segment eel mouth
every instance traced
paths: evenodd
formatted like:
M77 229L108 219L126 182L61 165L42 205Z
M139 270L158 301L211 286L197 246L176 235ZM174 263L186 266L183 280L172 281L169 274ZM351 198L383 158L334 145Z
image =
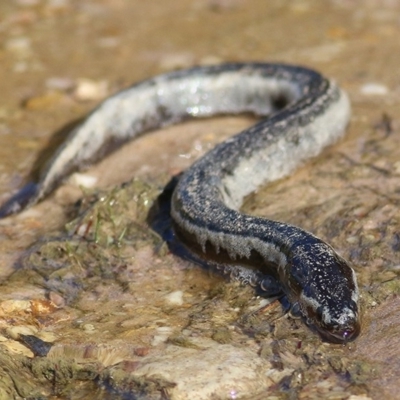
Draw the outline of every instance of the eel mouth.
M351 323L349 323L345 326L328 328L316 327L318 332L322 338L331 343L345 344L354 340L359 336L361 328L359 321L354 321Z

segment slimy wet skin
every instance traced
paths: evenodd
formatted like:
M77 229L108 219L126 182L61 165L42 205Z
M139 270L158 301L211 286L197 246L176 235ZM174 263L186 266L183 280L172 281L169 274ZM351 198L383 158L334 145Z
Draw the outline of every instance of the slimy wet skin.
M350 105L346 94L334 83L313 70L297 66L259 63L235 63L188 69L161 75L137 84L107 99L76 128L56 153L44 171L39 182L22 189L0 209L0 216L5 216L35 203L47 194L70 172L97 159L108 143L123 143L146 132L190 118L249 112L261 117L270 116L215 147L182 174L172 194L171 217L180 234L194 240L202 253L211 248L215 254L223 252L233 261L238 259L249 260L256 254L261 263L261 270L226 264L240 280L264 284L268 281L262 263L274 268L273 272L289 301L296 305L306 322L314 326L327 341L346 342L356 338L360 330L358 311L358 289L354 271L329 245L302 229L285 223L247 215L239 211L244 197L262 185L284 177L308 158L316 156L326 146L336 141L344 132L350 116Z

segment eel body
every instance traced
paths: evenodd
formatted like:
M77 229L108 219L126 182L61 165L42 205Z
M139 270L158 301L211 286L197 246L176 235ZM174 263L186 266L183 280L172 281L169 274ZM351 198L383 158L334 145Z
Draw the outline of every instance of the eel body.
M233 63L216 66L197 67L161 75L137 84L108 98L98 107L73 131L51 160L38 183L26 186L0 209L0 216L6 216L40 200L73 170L97 160L110 143L122 143L146 132L190 118L248 112L267 118L218 145L195 163L180 177L172 196L171 215L176 233L189 243L195 243L202 253L211 249L214 254L225 254L236 266L231 269L241 280L251 280L254 276L262 287L272 277L297 311L328 341L340 343L355 339L360 331L357 282L353 269L325 242L300 228L284 223L243 214L239 210L244 197L266 183L282 178L307 159L316 155L326 146L336 141L344 132L350 116L350 105L347 95L332 81L325 78L317 72L303 67L280 64L250 63Z

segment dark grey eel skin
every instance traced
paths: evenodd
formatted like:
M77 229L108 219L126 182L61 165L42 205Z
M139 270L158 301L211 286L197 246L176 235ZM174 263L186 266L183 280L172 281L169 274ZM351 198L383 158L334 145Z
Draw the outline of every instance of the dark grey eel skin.
M239 211L244 197L262 185L283 177L308 158L315 156L326 146L336 141L345 131L350 115L350 105L347 96L334 82L307 68L281 64L251 63L229 63L216 66L197 67L161 75L137 84L108 98L74 130L52 159L43 173L39 183L26 186L0 209L0 216L6 216L40 200L73 170L95 161L109 142L122 143L145 132L190 118L250 112L255 115L269 117L218 145L195 163L181 175L172 196L171 215L176 233L184 242L196 244L199 254L209 252L218 255L225 254L227 259L232 261L232 268L225 262L223 270L244 281L255 279L262 286L270 275L278 281L281 289L296 311L328 341L342 343L355 339L360 331L357 282L353 269L325 242L300 228L284 223L244 214Z

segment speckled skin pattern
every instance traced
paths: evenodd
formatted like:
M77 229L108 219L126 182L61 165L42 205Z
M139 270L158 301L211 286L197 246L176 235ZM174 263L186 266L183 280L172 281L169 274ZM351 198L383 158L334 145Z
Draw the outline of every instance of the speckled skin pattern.
M350 116L350 106L347 96L336 84L310 69L290 65L255 63L236 63L189 69L162 75L135 85L107 99L76 128L51 160L39 183L25 187L0 209L0 216L5 216L35 202L51 191L58 182L73 170L96 160L109 143L122 143L145 132L189 118L249 112L259 116L271 116L248 129L218 145L182 174L172 196L171 214L177 234L184 242L196 244L198 254L212 253L217 256L226 255L222 270L243 281L254 281L266 290L271 276L276 280L296 311L328 341L345 342L356 338L360 330L358 312L358 290L354 271L328 244L302 229L283 223L243 214L239 210L244 197L261 185L283 177L308 158L317 155L323 148L338 139L344 132Z

